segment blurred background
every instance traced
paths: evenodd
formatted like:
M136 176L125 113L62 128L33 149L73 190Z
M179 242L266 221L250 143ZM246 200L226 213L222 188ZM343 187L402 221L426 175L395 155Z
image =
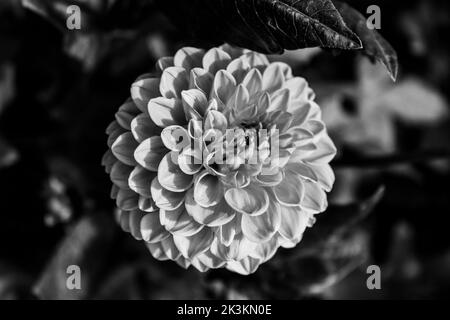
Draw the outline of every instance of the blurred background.
M184 36L151 1L77 0L56 0L43 10L32 1L2 0L0 4L0 299L383 299L425 299L450 298L450 197L449 44L445 39L450 30L450 3L445 0L380 1L347 1L365 15L368 5L377 4L381 9L381 34L397 49L400 65L399 76L395 84L381 66L354 52L329 52L319 49L295 50L270 59L287 61L293 68L295 75L305 77L315 91L331 135L339 150L333 165L337 177L335 187L329 198L330 206L295 249L283 250L251 276L243 277L221 269L203 274L191 269L184 270L174 263L154 261L143 243L120 231L114 220L114 201L109 198L110 180L99 163L107 148L105 129L129 94L129 86L138 75L153 70L155 61L162 56L171 55L183 45L211 46ZM61 29L61 13L50 8L79 3L88 29L81 33ZM79 265L82 273L82 290L66 290L67 265ZM376 264L381 268L381 290L367 290L367 266Z

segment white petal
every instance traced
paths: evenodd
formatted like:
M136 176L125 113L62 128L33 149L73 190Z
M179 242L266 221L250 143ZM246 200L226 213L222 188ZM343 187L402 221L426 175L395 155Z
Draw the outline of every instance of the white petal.
M249 104L249 101L250 97L247 88L241 84L239 85L238 85L235 92L228 102L227 107L231 107L237 111L239 111L243 109Z
M196 48L190 47L185 47L180 49L176 52L176 53L174 57L174 66L178 67L182 67L187 70L190 70L196 67L201 67L202 65L202 59L204 54L204 50Z
M181 254L175 245L174 241L172 236L169 237L161 241L161 244L162 248L169 259L174 260L176 260L181 257Z
M272 258L273 256L276 252L279 246L278 241L278 237L277 235L273 236L270 240L263 243L259 243L256 247L254 251L250 254L251 257L262 260L262 262L266 261Z
M176 260L175 261L176 263L183 268L186 269L191 265L191 263L189 259L185 259L185 258L181 256Z
M290 163L303 162L304 162L304 159L309 157L313 155L316 151L317 150L317 146L313 143L308 143L304 144L301 144L292 152L288 162Z
M161 128L156 125L147 114L142 113L134 118L131 122L130 126L132 134L136 140L140 143L144 140L152 136L161 134Z
M116 204L120 209L128 211L134 210L138 208L138 200L139 196L133 191L129 189L121 189L119 188L117 193Z
M226 262L214 255L209 251L207 251L201 254L200 254L196 257L195 257L194 261L197 260L207 267L212 269L219 268L225 265Z
M280 90L275 92L271 97L271 103L267 111L268 112L277 111L281 111L286 112L288 105L289 105L290 93L288 89L282 89Z
M323 212L326 208L328 204L326 194L322 188L316 183L308 181L305 181L304 184L305 189L304 196L301 206L306 209L310 212L315 213Z
M117 159L125 164L132 166L136 164L133 154L138 145L131 132L127 132L120 135L114 142L111 147L112 152Z
M161 78L159 89L162 96L169 99L175 98L177 99L181 98L181 91L188 89L189 83L189 77L187 72L184 68L180 67L167 67L163 72Z
M318 182L325 191L330 192L333 186L335 179L335 175L332 169L329 164L316 165L310 164L310 166L315 173Z
M288 249L294 248L302 239L303 234L299 236L290 240L287 239L280 234L279 233L277 240L278 240L278 244L282 247Z
M203 68L212 74L214 74L220 70L221 69L225 69L231 60L231 57L224 51L220 49L216 48L212 48L204 55L203 60Z
M184 112L188 119L195 119L200 120L205 114L206 110L208 106L208 101L203 91L196 89L189 89L191 90L186 90L182 92L182 101Z
M113 184L111 188L110 195L111 199L116 199L117 201L117 197L119 190L121 190L117 185Z
M296 77L286 81L284 84L284 88L288 88L291 93L291 97L293 100L308 101L311 93L311 91L308 86L308 84L304 78L298 77Z
M291 124L292 127L297 127L301 125L305 122L307 121L310 116L312 105L310 102L306 103L299 104L295 103L295 105L291 100L291 102L288 107L287 111L293 115L293 118Z
M123 105L119 107L119 109L115 115L116 120L121 127L127 130L131 129L130 125L132 120L136 116L140 113L140 111L136 106L134 102L130 99L128 99Z
M205 70L201 68L193 68L190 73L190 77L189 88L192 89L197 89L202 91L205 95L209 95L209 94L211 90L214 78L212 74Z
M231 46L230 44L226 43L218 47L222 50L228 53L232 59L235 59L241 56L245 53L250 52L249 50L240 48L239 47Z
M297 174L305 179L317 182L318 178L313 169L309 166L305 164L298 162L294 163L288 163L285 167L286 170L294 173Z
M219 203L223 196L223 187L222 183L217 176L211 175L208 171L204 170L203 172L196 176L194 187L194 198L196 202L200 205L204 207L210 207L215 205Z
M119 210L119 224L123 231L127 232L128 234L130 231L130 223L129 219L130 217L130 213L129 211Z
M160 78L142 78L140 77L132 84L131 89L131 96L134 102L141 112L147 113L147 106L150 99L154 98L159 96L159 90Z
M229 63L226 70L233 76L237 83L241 83L245 76L251 68L251 67L248 60L242 59L241 57L236 59L235 59Z
M209 270L209 268L202 262L197 258L205 253L202 253L191 259L191 263L197 270L201 272L205 272Z
M232 96L235 90L236 86L236 81L232 75L228 72L224 70L220 70L220 71L216 73L213 84L211 95L212 98L216 98L221 102L221 106L219 109L220 112L227 103Z
M178 158L178 164L181 170L185 173L190 175L194 175L194 174L199 172L202 168L203 161L202 160L202 153L200 149L198 148L193 149L188 147L183 150L180 154Z
M150 243L154 243L159 242L169 237L170 233L161 225L159 220L159 216L157 212L148 213L143 216L140 222L140 229L142 236L143 240Z
M148 112L153 122L158 126L163 128L172 125L180 124L182 125L186 123L186 119L183 108L183 102L179 99L170 99L162 97L151 99L148 105Z
M241 227L244 234L248 239L254 242L264 242L270 240L274 234L278 231L281 221L281 208L280 204L274 199L270 203L268 210L264 213L257 216L243 215Z
M254 273L260 265L261 261L252 257L247 257L243 259L238 261L231 261L227 263L227 269L233 271L242 275L248 275Z
M300 238L303 233L307 227L309 218L309 214L302 212L299 207L287 207L283 206L281 216L282 218L280 227L278 231L282 236L288 240L292 241Z
M120 126L117 122L116 120L109 125L107 129L108 135L107 144L110 149L114 143L118 138L121 135L127 132L127 131Z
M152 197L158 207L165 210L174 210L181 206L183 203L185 195L184 193L174 192L164 189L159 183L156 177L152 182L151 187L151 191Z
M283 174L281 170L279 170L274 174L264 173L264 168L262 172L262 173L255 177L256 181L263 186L275 186L279 184L283 179Z
M162 247L162 244L160 243L148 243L146 242L145 244L154 258L161 261L164 261L169 259L165 253L165 251Z
M215 129L220 131L224 133L228 126L228 125L226 117L220 112L215 110L211 110L207 112L205 121L204 122L204 130L206 131L210 129Z
M292 120L292 116L290 113L286 112L283 111L272 123L272 124L276 125L280 133L285 133L288 129L290 125Z
M149 171L142 167L138 165L132 171L129 175L128 180L127 178L127 183L130 189L141 195L145 197L151 197L150 187L152 180L156 177L156 173Z
M297 148L313 142L314 138L314 135L309 131L299 127L295 127L288 130L288 132L292 137L292 141L296 147Z
M158 180L161 185L166 189L170 191L177 192L182 192L187 190L193 183L193 176L185 174L176 163L172 162L174 158L177 159L177 153L172 151L172 152L166 154L159 164L158 171Z
M141 143L137 147L134 152L134 159L143 167L151 171L157 171L159 164L161 160L168 150L164 146L160 137L158 136L154 136L145 140Z
M222 201L215 206L211 207L203 207L198 204L194 199L193 195L193 191L191 188L186 194L185 206L188 213L194 220L202 224L207 225L211 227L218 226L225 224L232 220L234 216L234 212L227 204Z
M262 76L259 70L255 69L251 69L247 74L242 82L242 83L247 89L251 98L253 96L255 95L261 91L262 87Z
M282 67L283 65L279 63L271 63L266 69L263 74L263 90L267 91L271 93L274 92L279 89L283 86L285 80L284 71Z
M190 146L190 138L186 129L178 125L173 125L167 127L162 130L161 134L161 138L164 144L169 150L174 151L182 151L185 147Z
M111 151L112 150L107 150L103 156L102 159L101 163L105 168L106 173L109 174L111 171L113 165L117 162L117 158L115 157Z
M235 218L226 224L220 226L219 229L219 237L220 243L226 246L230 246L234 239L237 233L241 231L240 227L241 223L240 222L240 218L239 219L236 215ZM243 216L241 215L238 216L241 217Z
M217 236L212 243L211 248L211 252L217 256L221 257L223 259L228 261L235 260L240 260L248 256L253 252L258 244L249 240L241 233L236 235L234 241L228 246L220 242Z
M141 195L139 196L138 205L139 209L144 212L154 212L159 210L159 209L154 201L151 197L145 197Z
M299 206L301 203L303 198L304 190L303 182L301 180L296 174L285 174L282 182L273 188L274 193L277 200L282 204L286 206Z
M204 226L194 221L192 217L188 214L184 206L180 206L179 208L170 211L161 209L159 217L160 219L160 223L165 226L166 230L173 234L184 236L191 236L199 232Z
M119 187L120 188L124 188L124 189L128 188L128 178L130 174L133 169L133 167L124 164L119 161L118 161L112 166L111 170L110 177L113 183Z
M262 70L263 70L269 65L269 61L265 55L260 53L254 52L247 52L249 53L245 53L243 57L241 58L248 62L251 68L256 68L261 71Z
M326 134L325 124L321 121L312 119L304 123L302 127L310 132L314 135L314 141L316 141L324 134Z
M119 129L123 132L122 133L126 131L120 126L116 120L114 120L108 125L105 131L105 132L107 135L111 135L112 133L118 129Z
M245 188L241 189L236 188L232 188L226 191L225 198L228 204L235 210L243 214L258 215L264 213L267 209L269 205L269 200L268 195L264 188L250 185Z
M197 255L206 251L209 249L214 238L214 234L210 228L203 228L200 232L190 237L185 237L177 235L173 236L175 244L178 249L182 254L186 258L192 258Z
M317 149L303 158L304 162L309 162L315 164L327 164L333 159L336 154L337 150L334 144L330 138L325 133L320 140L316 143Z
M129 217L129 222L130 232L133 237L137 240L142 240L142 238L140 226L141 221L145 213L142 212L138 210L134 210L130 212Z
M158 71L161 72L167 68L170 67L174 66L174 58L172 57L162 57L157 61L156 66Z
M265 114L271 103L270 95L268 92L264 92L259 99L257 104L258 108L258 114L261 116Z

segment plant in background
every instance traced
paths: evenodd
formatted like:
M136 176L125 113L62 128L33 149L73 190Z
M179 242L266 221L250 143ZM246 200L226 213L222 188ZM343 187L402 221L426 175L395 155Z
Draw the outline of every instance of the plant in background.
M337 152L326 131L319 106L314 102L314 93L303 78L293 76L289 66L280 62L269 63L265 55L225 45L208 51L189 47L182 48L172 57L161 58L157 63L161 74L140 76L131 87L131 98L119 108L116 118L107 129L109 150L102 161L113 182L112 197L116 199L121 227L138 239L143 239L154 257L161 260L171 259L186 267L191 264L201 271L222 267L243 274L253 273L259 265L272 257L280 246L291 248L299 242L305 229L315 223L314 215L325 210L327 206L326 191L330 191L334 181L334 175L329 163ZM263 137L260 132L269 132L268 137Z

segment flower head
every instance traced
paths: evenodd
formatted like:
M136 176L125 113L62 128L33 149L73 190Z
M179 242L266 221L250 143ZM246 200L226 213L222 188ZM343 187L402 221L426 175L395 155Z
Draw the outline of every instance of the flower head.
M121 227L138 239L143 239L155 259L165 260L170 259L185 267L192 265L201 271L223 267L242 274L255 272L259 265L272 257L280 246L290 248L299 242L305 229L315 223L314 215L325 210L327 206L326 192L331 190L335 175L328 164L337 152L321 119L321 110L314 101L314 94L303 77L293 77L290 66L280 62L270 63L265 55L224 45L207 51L189 47L180 49L173 57L161 58L157 64L158 73L142 75L131 85L131 96L117 111L116 118L107 129L109 149L102 160L113 182L112 197L116 199Z

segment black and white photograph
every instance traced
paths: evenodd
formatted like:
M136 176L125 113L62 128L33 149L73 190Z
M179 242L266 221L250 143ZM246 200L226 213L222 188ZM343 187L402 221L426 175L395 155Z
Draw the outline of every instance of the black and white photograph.
M163 312L178 319L192 319L236 317L261 319L281 313L277 300L300 300L288 308L295 311L310 300L450 300L450 58L448 36L450 32L450 1L439 0L1 0L0 5L0 300L165 300L173 302Z

